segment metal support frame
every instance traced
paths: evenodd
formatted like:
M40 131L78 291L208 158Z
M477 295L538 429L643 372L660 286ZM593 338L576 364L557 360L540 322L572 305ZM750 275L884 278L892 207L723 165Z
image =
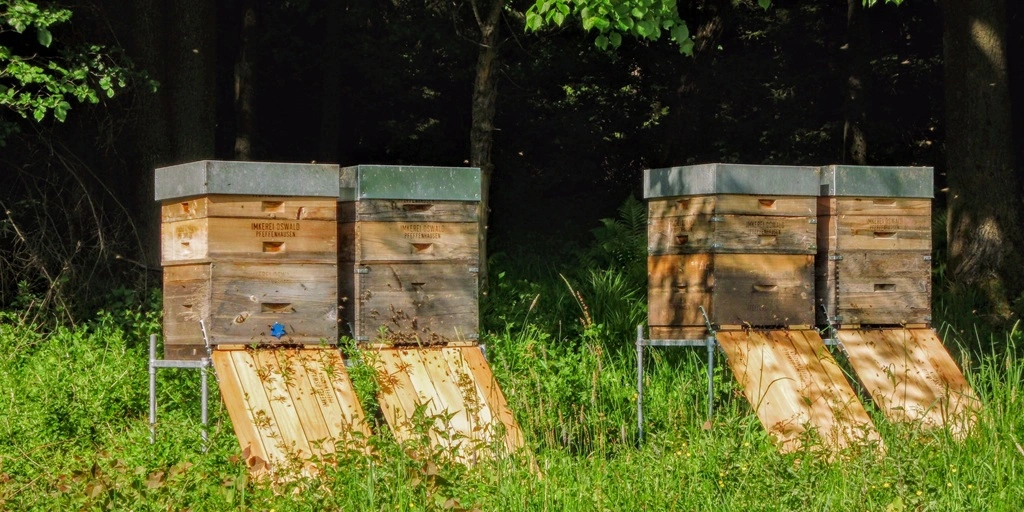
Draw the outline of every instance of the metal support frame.
M158 368L199 369L201 377L201 421L202 425L201 436L203 444L203 452L208 449L208 404L209 400L208 369L212 364L209 356L198 361L186 360L171 360L157 359L156 351L157 335L151 333L149 341L149 413L150 443L154 445L156 437L157 408L156 389L156 376Z
M637 326L637 414L638 438L642 443L644 436L644 420L643 411L644 347L706 347L707 351L708 386L707 405L707 415L708 421L712 420L714 409L713 405L715 350L717 346L716 332L711 324L703 307L700 307L708 330L708 336L703 339L657 340L645 339L643 335L643 325Z

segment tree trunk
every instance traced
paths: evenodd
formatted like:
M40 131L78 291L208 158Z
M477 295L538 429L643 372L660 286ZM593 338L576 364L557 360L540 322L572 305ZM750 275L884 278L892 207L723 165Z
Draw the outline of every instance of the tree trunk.
M955 282L977 286L986 293L995 316L1009 318L1011 301L1024 292L1024 241L1021 175L1015 171L1008 66L1006 53L1007 19L1006 0L944 0L944 52L946 95L946 146L949 189L948 212L948 265L950 276Z
M845 119L843 135L843 151L841 161L846 164L867 165L867 143L864 127L866 117L865 84L870 75L869 60L866 45L868 38L863 0L848 0L847 17L847 43L845 47L848 65L845 104L844 102Z
M252 143L255 133L255 84L254 69L255 45L257 26L257 14L252 0L242 0L241 5L241 12L242 20L239 51L235 66L235 110L237 122L234 149L234 159L246 161L252 160Z
M481 200L479 210L479 279L481 292L486 295L488 290L487 261L487 234L489 211L489 188L494 168L491 158L493 142L494 120L496 111L499 33L502 9L504 5L504 0L493 0L482 5L477 0L472 0L472 7L480 31L479 50L472 95L472 106L470 140L470 165L481 169Z

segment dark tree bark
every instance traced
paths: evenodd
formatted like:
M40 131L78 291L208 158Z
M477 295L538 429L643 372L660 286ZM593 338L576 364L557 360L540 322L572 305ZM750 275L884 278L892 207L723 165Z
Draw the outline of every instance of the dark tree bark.
M847 41L845 48L848 65L844 107L845 117L843 136L843 150L841 161L846 164L867 165L867 140L864 127L866 115L865 85L870 76L869 59L866 46L868 40L867 23L862 0L847 0Z
M946 146L949 189L947 230L950 277L956 282L977 286L985 292L996 315L1005 318L1010 315L1010 304L1024 289L1024 232L1021 228L1024 215L1022 178L1015 168L1007 53L1007 0L944 0L944 52L946 95Z
M212 158L215 152L215 86L216 12L215 3L201 0L171 0L169 4L168 29L166 33L166 45L167 49L162 96L167 100L167 115L171 144L171 160L176 163Z
M234 77L235 95L236 132L234 146L234 159L245 161L252 160L252 142L255 136L255 78L254 73L255 47L257 32L257 14L252 0L242 0L241 5L241 15L242 19L239 52L236 60Z
M472 106L470 138L470 166L480 167L482 188L479 212L479 266L480 288L485 295L488 289L487 266L487 234L489 211L489 189L494 168L491 157L498 87L499 45L500 22L505 0L495 0L485 1L471 0L472 10L480 32L478 56L472 94Z

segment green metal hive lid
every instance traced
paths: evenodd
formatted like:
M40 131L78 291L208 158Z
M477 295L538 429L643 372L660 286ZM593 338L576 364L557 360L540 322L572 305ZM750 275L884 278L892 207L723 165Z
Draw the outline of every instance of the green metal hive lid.
M339 185L338 165L204 160L155 169L155 200L165 200L212 194L323 197L334 197Z
M921 198L934 198L933 167L893 167L833 165L822 168L820 186L822 196L892 197Z
M644 197L648 199L662 197L728 194L757 195L816 196L819 191L818 167L803 166L753 165L713 163L709 164L644 170Z
M481 196L481 178L479 168L465 167L444 167L377 165L360 165L340 169L339 201L370 199L480 201Z

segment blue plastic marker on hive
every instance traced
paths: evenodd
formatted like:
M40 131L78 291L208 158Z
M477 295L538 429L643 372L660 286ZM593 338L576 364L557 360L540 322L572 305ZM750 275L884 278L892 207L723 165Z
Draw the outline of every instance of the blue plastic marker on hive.
M270 335L278 339L287 334L285 330L284 325L276 321L271 327Z

